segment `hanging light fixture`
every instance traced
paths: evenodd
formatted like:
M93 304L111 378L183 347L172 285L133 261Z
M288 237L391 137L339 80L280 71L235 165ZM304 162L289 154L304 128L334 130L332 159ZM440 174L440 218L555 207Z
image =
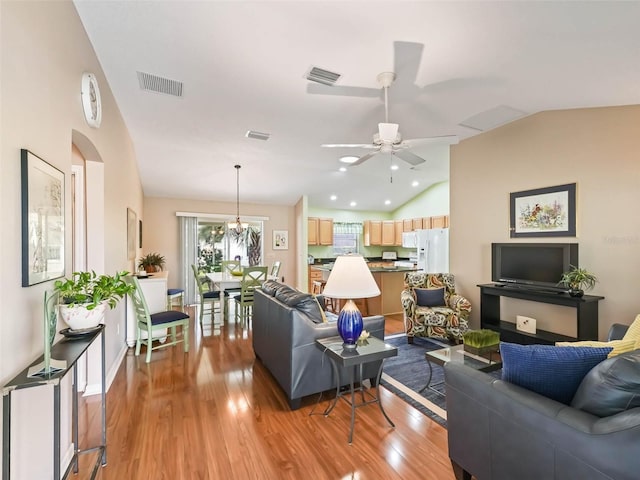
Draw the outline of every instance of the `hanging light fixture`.
M239 171L241 167L241 165L237 164L233 167L236 169L237 183L237 209L236 222L234 227L233 227L238 235L240 235L243 231L243 226L240 220L239 209Z

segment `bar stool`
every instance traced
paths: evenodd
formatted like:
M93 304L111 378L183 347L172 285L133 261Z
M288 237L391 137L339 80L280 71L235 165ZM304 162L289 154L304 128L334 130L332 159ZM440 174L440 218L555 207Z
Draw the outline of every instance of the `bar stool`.
M178 302L178 306L180 307L180 311L184 311L184 289L167 289L167 310L172 310L174 305L174 301L177 300Z
M335 313L338 313L339 300L327 297L324 297L325 310ZM319 295L323 293L324 288L326 284L326 280L312 280L312 294Z

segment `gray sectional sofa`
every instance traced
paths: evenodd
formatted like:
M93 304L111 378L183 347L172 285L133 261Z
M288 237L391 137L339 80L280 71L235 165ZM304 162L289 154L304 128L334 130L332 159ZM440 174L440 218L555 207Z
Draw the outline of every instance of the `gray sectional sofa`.
M514 384L503 381L465 366L448 363L445 368L449 455L457 478L469 480L473 477L478 480L634 480L640 478L640 368L640 350L635 350L603 361L591 370L584 378L569 406ZM610 339L621 338L625 328L615 324L611 331Z
M336 384L330 360L315 344L316 339L338 335L335 315L327 314L329 321L324 323L321 310L322 298L318 303L312 295L300 292L286 285L273 281L268 281L255 292L252 322L252 338L255 355L271 373L286 394L289 405L292 410L299 408L303 397L336 388ZM384 339L384 328L385 322L383 316L364 317L364 329L377 338ZM378 361L365 365L363 373L364 378L375 379L380 365ZM348 372L341 371L340 385L348 384Z

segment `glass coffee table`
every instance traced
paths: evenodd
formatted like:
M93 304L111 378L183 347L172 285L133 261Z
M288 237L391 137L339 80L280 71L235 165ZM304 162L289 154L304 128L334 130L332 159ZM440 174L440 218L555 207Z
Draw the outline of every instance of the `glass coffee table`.
M418 392L421 393L428 388L441 395L445 395L442 392L432 387L445 382L443 381L432 385L431 382L433 375L432 363L443 367L446 363L453 362L466 365L478 371L489 372L502 368L501 358L497 348L486 352L480 355L469 352L464 350L464 344L453 346L431 351L427 351L425 355L429 368L429 377L425 386Z

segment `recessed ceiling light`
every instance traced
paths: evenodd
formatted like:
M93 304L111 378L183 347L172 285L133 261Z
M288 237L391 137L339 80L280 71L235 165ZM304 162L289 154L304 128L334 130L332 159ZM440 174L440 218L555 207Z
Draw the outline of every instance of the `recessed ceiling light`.
M354 201L351 201L350 204L351 207L354 207L358 204Z
M392 169L390 170L394 170L394 171L399 169L399 166L396 164L392 164L390 168Z
M417 187L419 184L419 182L417 181L413 181L411 185L414 187Z
M350 164L355 163L358 159L360 157L354 156L344 156L339 159L340 162Z
M347 171L346 167L340 167L339 170L341 172L345 172Z
M385 200L385 205L390 205L391 203L391 201L389 200Z
M337 199L337 196L335 195L331 195L330 198L333 202L334 201Z

